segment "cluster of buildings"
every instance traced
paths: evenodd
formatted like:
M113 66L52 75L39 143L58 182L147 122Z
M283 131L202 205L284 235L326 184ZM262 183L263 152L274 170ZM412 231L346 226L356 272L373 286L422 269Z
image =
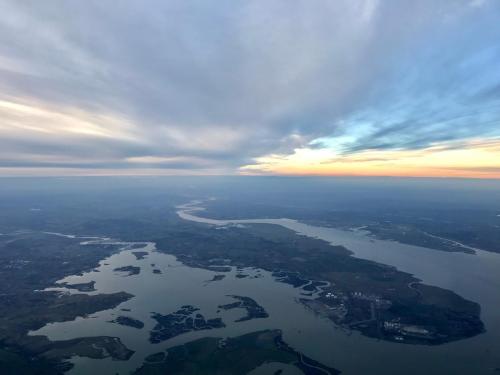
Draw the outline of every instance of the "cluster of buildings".
M401 323L397 321L384 321L383 326L384 330L388 332L396 333L395 339L399 341L403 341L405 337L410 338L429 339L433 339L433 333L428 329L420 326Z
M390 308L392 304L391 301L384 299L377 295L373 294L368 294L361 292L353 292L352 295L353 298L360 299L372 302L374 303L376 308L381 309L386 309Z
M329 316L340 323L347 314L350 299L368 301L371 307L371 320L377 319L376 311L389 309L393 305L391 301L383 298L378 295L357 291L345 295L341 293L328 292L323 295L324 298L332 301L331 303L325 302L329 307ZM392 336L394 340L399 341L412 340L410 339L430 340L435 339L435 332L430 328L413 324L407 324L403 323L398 319L388 321L383 321L381 327L384 331Z
M329 293L326 293L325 297L328 299L337 299L338 297L337 295L331 292L327 292Z

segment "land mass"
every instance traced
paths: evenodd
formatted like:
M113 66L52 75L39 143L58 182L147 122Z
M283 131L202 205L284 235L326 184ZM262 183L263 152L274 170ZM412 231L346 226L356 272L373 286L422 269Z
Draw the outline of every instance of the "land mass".
M233 295L230 296L238 301L232 303L218 306L221 309L226 310L230 310L238 308L245 309L246 311L246 315L236 320L235 322L240 322L255 319L261 318L265 318L270 317L263 307L259 305L256 301L249 297Z
M285 343L279 330L267 330L227 339L209 337L196 340L183 345L171 348L166 353L160 352L148 357L142 367L136 371L134 375L158 375L167 373L171 375L207 375L211 374L226 375L244 375L266 363L275 363L294 366L301 370L305 375L336 375L341 372L322 364L294 350Z
M73 289L77 290L81 292L88 292L95 291L95 281L89 281L91 282L83 283L71 284L65 283L59 284L62 286L69 289Z
M121 272L125 274L126 274L126 276L138 275L140 272L140 267L134 266L129 265L129 266L118 267L113 270L113 271L117 272Z
M230 227L223 231L209 226L199 226L198 230L180 233L156 240L158 249L175 255L182 261L190 266L212 269L217 266L213 259L226 259L219 267L256 267L273 272L277 280L302 289L312 297L301 302L341 326L358 331L367 336L400 343L425 344L439 344L471 337L484 332L484 326L480 318L480 306L448 290L423 284L413 276L386 265L353 257L351 252L342 246L333 246L325 241L298 235L291 231L276 225L254 224L244 228Z
M130 317L124 316L118 316L118 317L110 322L115 323L122 325L131 327L139 329L141 329L144 327L144 323L141 321Z
M424 247L442 251L472 253L477 249L500 253L500 238L498 208L494 206L474 209L459 207L445 207L407 202L392 206L385 200L377 200L371 202L374 206L363 205L354 208L354 203L339 209L340 203L332 207L320 200L312 205L309 199L306 204L297 204L291 202L257 203L254 199L246 201L239 196L235 199L218 199L204 202L204 212L207 217L224 220L261 218L266 217L280 218L287 217L314 225L349 230L353 228L361 228L377 238L395 240L402 243Z
M145 258L148 254L148 252L144 251L133 251L132 253L136 258L136 260L141 260Z
M195 331L206 330L225 327L225 325L220 318L206 319L202 314L198 313L199 309L190 305L185 305L178 310L170 314L166 315L155 313L151 316L158 322L150 333L150 343L158 343L188 332Z
M0 236L0 368L8 373L27 374L60 374L73 366L64 360L72 355L89 356L96 358L106 351L113 359L124 360L129 356L129 352L118 339L100 336L61 341L50 341L44 336L29 336L28 332L36 330L51 322L67 321L115 307L134 296L125 292L92 295L82 294L68 294L42 290L55 285L57 281L67 276L94 269L102 258L117 251L118 247L109 245L104 246L88 244L83 251L78 239L39 233L26 232L14 235ZM93 289L93 282L64 285L82 291Z

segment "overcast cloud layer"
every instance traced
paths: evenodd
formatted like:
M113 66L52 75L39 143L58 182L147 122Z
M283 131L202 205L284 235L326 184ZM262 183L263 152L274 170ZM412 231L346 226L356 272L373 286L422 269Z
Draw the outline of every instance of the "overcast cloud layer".
M0 1L0 2L0 167L17 168L41 167L99 169L153 168L231 173L267 154L291 154L295 148L332 148L344 155L370 150L414 150L443 142L500 136L500 1L395 1L289 1L185 1Z

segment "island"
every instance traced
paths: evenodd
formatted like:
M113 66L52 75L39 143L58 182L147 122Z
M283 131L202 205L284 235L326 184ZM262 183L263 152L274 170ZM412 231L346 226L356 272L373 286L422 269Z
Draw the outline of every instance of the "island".
M217 306L221 309L225 310L229 310L237 308L246 309L246 315L236 320L235 322L240 322L255 319L261 318L265 318L270 317L263 307L259 305L256 301L249 297L233 295L228 295L237 301L235 302Z
M226 276L227 275L219 274L215 274L212 279L205 281L205 286L213 282L215 282L223 280Z
M340 374L339 370L327 366L316 361L293 349L284 342L280 330L264 330L232 338L218 338L208 337L189 342L183 345L171 348L164 352L156 353L147 357L142 367L135 371L133 375L166 374L174 375L219 374L244 375L264 364L271 363L294 366L306 375L335 375Z
M133 251L132 253L136 258L136 260L141 260L145 258L148 254L148 252L144 251Z
M193 267L211 269L218 264L213 259L221 259L219 267L225 267L228 259L234 266L259 268L271 272L275 280L303 289L301 302L315 313L348 330L356 330L368 337L405 344L436 345L472 337L486 331L480 317L481 310L478 304L462 297L451 291L425 284L410 274L400 271L393 267L371 261L353 257L349 250L341 246L334 246L325 241L299 235L281 226L268 224L251 224L244 228L230 227L223 231L207 226L198 228L187 236L170 235L156 240L158 250L167 252L177 256L179 260Z
M117 272L121 272L125 274L125 276L127 276L136 275L140 273L140 267L134 266L129 265L129 266L118 267L113 270L113 271Z
M149 341L152 343L158 343L188 332L206 330L225 327L225 325L220 318L206 319L202 314L198 313L199 309L190 305L184 305L178 310L170 314L166 315L155 313L151 317L157 321L156 325L150 333Z
M222 275L216 274L218 275L214 275L212 279L209 281L220 281L224 279L226 275Z
M35 336L27 334L53 322L71 321L79 317L86 317L99 311L111 309L132 298L132 294L121 292L106 294L85 294L94 286L93 282L68 285L83 293L68 294L55 291L42 291L46 288L61 286L58 281L68 276L82 273L94 269L104 257L110 256L119 250L119 246L112 244L89 244L82 247L80 239L35 232L28 232L0 237L0 372L8 374L23 374L18 369L26 369L27 373L46 375L59 374L70 369L73 365L65 360L74 355L97 358L107 356L119 360L126 360L132 353L116 338L104 336L78 338L69 340L51 341L45 336Z
M144 327L144 323L141 321L130 317L124 316L118 316L117 318L109 322L116 323L121 325L128 326L134 328L141 329Z

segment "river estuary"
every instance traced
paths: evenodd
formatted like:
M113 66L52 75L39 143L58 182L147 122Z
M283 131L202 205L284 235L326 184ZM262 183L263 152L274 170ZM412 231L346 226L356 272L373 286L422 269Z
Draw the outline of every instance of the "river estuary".
M496 368L500 368L500 353L497 346L500 340L500 255L479 250L474 254L452 253L374 239L362 231L350 231L314 226L289 219L216 220L199 216L202 209L197 201L178 207L178 214L182 219L219 226L259 223L280 225L302 235L322 239L336 245L342 245L353 252L353 256L395 266L400 270L411 273L428 284L452 290L464 297L480 304L487 332L473 338L438 346L410 345L378 341L337 327L331 322L317 316L298 302L297 298L304 298L300 290L278 281L267 271L252 268L241 270L232 267L222 280L209 282L218 272L185 266L173 256L156 251L154 243L136 243L118 242L108 239L93 239L81 243L115 243L121 247L121 251L101 261L97 268L81 275L70 276L60 281L72 284L95 281L93 294L125 291L136 296L114 308L72 321L48 324L31 335L47 335L52 341L91 336L118 336L124 344L136 353L127 361L115 361L108 359L70 358L75 365L70 374L104 373L112 367L116 373L127 374L140 366L146 356L195 339L208 336L219 337L235 336L263 329L281 329L285 340L291 347L320 362L340 370L345 374L494 374ZM206 318L221 317L227 326L223 328L187 333L158 344L149 343L149 333L155 324L152 313L169 314L183 305L194 305ZM270 314L268 318L234 322L245 313L241 309L218 311L217 305L234 302L228 295L250 296ZM109 322L121 315L126 315L145 322L144 328L138 329ZM140 267L139 274L128 276L113 270L125 266ZM273 373L273 366L269 365L254 373ZM50 289L73 293L81 293L75 290L60 287ZM146 252L145 256L139 259L133 253L139 251ZM236 277L239 271L250 276L243 278ZM297 370L290 368L282 373L294 374Z

